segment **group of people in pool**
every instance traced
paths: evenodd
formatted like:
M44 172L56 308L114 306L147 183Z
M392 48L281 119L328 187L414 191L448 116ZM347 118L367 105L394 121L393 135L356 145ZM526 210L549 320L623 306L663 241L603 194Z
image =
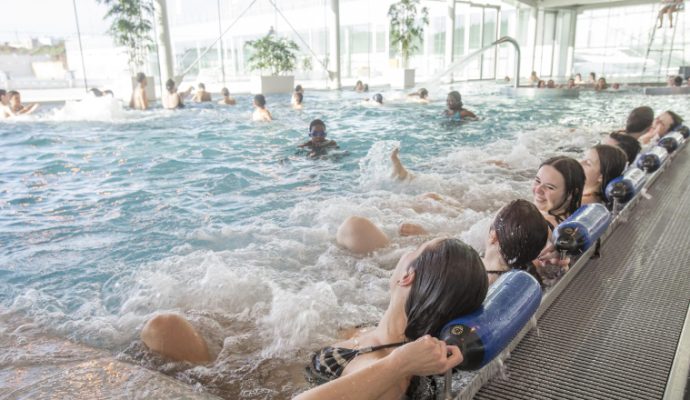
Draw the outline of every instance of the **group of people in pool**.
M549 239L555 227L571 215L583 204L602 203L610 207L604 195L606 184L622 174L627 165L633 163L642 146L666 134L683 121L671 110L655 116L651 107L643 106L632 110L623 129L610 133L603 142L587 150L579 161L567 156L554 156L542 162L532 183L532 200L518 199L509 202L496 213L486 237L485 255L481 256L472 247L454 238L442 237L432 238L400 258L389 280L390 298L389 305L376 326L357 330L351 337L315 352L308 367L312 377L325 383L297 396L302 400L337 398L342 399L399 398L406 394L414 398L428 398L435 387L426 376L443 372L463 361L459 349L435 338L445 323L480 307L490 286L501 274L514 269L526 270L542 284L553 277L554 268L562 274L568 269L570 260L560 258ZM160 314L149 320L142 329L141 338L148 348L174 360L198 363L210 362L213 358L204 339L184 317L176 314ZM369 219L351 215L338 228L335 240L343 248L360 255L387 248L392 240ZM325 144L325 122L315 119L310 125L311 140L301 146L312 148ZM401 163L397 148L391 156L394 178L403 180L416 179ZM399 236L421 235L437 236L421 226L403 222L399 230ZM448 111L468 115L457 93L448 94ZM430 193L421 196L426 200L453 203L438 194Z
M190 95L195 88L191 86L185 91L178 91L177 85L173 79L168 79L165 86L166 90L162 97L162 104L165 109L178 109L184 107L184 99ZM145 74L140 72L136 76L137 84L132 94L129 105L131 109L146 110L150 107L146 92L147 80ZM207 91L204 83L199 83L192 97L191 101L198 103L209 102L213 101L211 93ZM228 88L221 88L221 94L222 98L218 101L218 104L225 105L236 105L236 100L230 94Z
M547 81L542 80L538 77L536 71L532 71L530 78L530 84L540 89L545 88L549 89L553 88L572 89L576 89L582 87L590 87L597 91L601 91L609 89L616 90L620 90L620 83L614 83L609 85L604 77L596 78L596 73L592 71L589 75L589 78L587 82L583 81L582 76L579 72L574 76L568 79L566 83L560 84L556 84L552 78Z
M23 105L21 101L21 96L20 92L13 90L7 91L3 89L0 89L0 119L10 118L21 115L28 115L35 111L38 107L37 103L27 106Z

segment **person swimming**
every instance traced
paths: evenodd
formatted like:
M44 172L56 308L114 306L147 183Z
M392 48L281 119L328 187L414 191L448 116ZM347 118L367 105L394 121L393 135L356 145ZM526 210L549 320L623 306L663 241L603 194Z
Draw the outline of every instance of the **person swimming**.
M212 98L210 93L206 91L204 83L199 83L197 86L197 90L194 95L192 99L193 102L211 102Z
M35 103L29 106L24 106L21 101L21 95L18 91L12 90L8 92L3 96L0 96L0 98L5 98L7 103L0 106L0 116L3 118L8 118L17 116L22 115L27 115L33 113L38 107L38 103Z
M603 140L603 144L611 145L616 146L623 150L626 155L628 165L633 165L635 160L637 156L641 150L641 145L639 141L632 136L621 132L613 132L606 136Z
M355 85L354 90L355 91L359 93L364 92L365 90L363 82L360 80L358 80Z
M236 105L236 100L232 97L230 95L229 89L225 87L221 89L221 92L222 98L218 103L218 104L223 105Z
M309 135L311 139L305 143L298 145L299 148L306 148L310 151L307 157L316 157L325 153L328 148L336 148L338 147L336 142L332 140L326 140L326 125L321 119L315 119L310 123L309 130Z
M147 80L146 75L140 71L136 76L137 85L132 94L130 101L130 108L138 110L144 110L148 109L148 100L146 92Z
M383 98L382 94L378 93L377 93L370 98L366 99L363 100L363 104L374 105L376 106L383 105Z
M419 90L413 93L408 94L408 98L414 98L415 101L419 103L429 103L429 95L428 90L424 88L420 88Z
M452 120L458 121L468 119L477 119L476 115L472 112L464 108L463 109L463 105L460 93L457 91L452 91L448 93L446 104L448 108L444 111L444 115Z
M295 91L292 96L292 101L291 99L292 107L293 109L298 110L302 110L303 108L303 94L304 93Z
M608 89L608 85L605 78L604 77L600 77L597 81L597 82L594 88L596 92L597 91L602 91Z
M261 94L256 94L253 99L253 105L255 109L252 115L252 121L263 121L268 122L272 121L272 116L270 112L266 107L266 101L265 96Z
M403 255L398 262L390 278L390 301L387 309L376 326L369 330L360 330L351 338L324 348L314 353L308 368L311 375L319 381L330 381L356 372L373 362L388 357L395 348L428 334L433 336L438 335L445 324L455 318L472 312L480 307L486 296L488 285L488 279L479 255L468 245L456 239L433 239L423 244L413 251ZM426 379L408 376L389 388L384 394L385 398L402 398L405 394L415 399L434 391ZM364 349L371 346L376 350L356 353L356 349ZM346 358L339 355L355 350L352 357Z
M585 175L585 184L582 197L582 204L603 203L611 210L612 204L607 203L604 193L609 182L622 174L626 166L627 161L627 157L624 151L617 147L605 144L598 144L586 151L583 158L580 162L583 168Z
M167 93L164 94L162 101L164 108L169 109L177 109L184 108L183 97L191 92L192 87L182 94L177 92L177 88L175 82L171 79L166 80L166 87Z

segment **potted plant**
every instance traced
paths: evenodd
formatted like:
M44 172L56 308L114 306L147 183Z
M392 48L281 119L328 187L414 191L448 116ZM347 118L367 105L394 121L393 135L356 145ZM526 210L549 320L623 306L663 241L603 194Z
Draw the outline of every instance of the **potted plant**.
M413 87L415 83L415 73L414 69L409 69L409 61L410 55L418 49L423 37L424 26L429 24L428 10L425 6L420 9L421 19L417 19L417 9L421 0L399 0L398 2L391 5L388 11L388 16L390 20L390 35L391 47L398 50L401 58L401 68L395 72L391 83L393 87L402 88L406 88Z
M294 70L297 61L296 52L299 48L295 42L289 39L282 37L278 37L271 31L266 35L258 39L246 42L246 46L250 49L251 54L248 60L248 68L251 70L267 71L271 75L252 76L251 84L252 92L256 94L277 93L288 93L292 91L294 86L294 76L285 74Z
M115 44L122 46L126 49L130 68L131 83L133 89L137 84L137 75L144 65L149 55L149 51L153 43L151 36L152 28L153 5L151 1L133 0L98 0L98 2L107 6L108 10L104 18L112 20L108 33L113 37ZM153 99L155 94L154 80L152 76L146 76L146 93L148 98Z

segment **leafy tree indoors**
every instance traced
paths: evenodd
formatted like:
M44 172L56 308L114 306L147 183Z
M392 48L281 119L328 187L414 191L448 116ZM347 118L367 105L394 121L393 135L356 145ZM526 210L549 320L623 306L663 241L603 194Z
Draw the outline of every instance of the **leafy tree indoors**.
M282 37L276 37L273 33L269 33L263 37L252 41L246 42L246 46L254 50L248 60L248 66L250 70L269 70L273 76L278 75L294 70L297 59L295 53L299 48L295 42L289 39Z
M116 44L127 48L129 65L135 70L144 65L150 46L154 43L151 38L153 7L152 2L144 0L97 0L98 2L107 6L109 10L103 18L112 20L108 33L112 36Z
M391 5L388 11L388 16L390 20L390 37L392 47L399 49L402 59L403 68L407 68L409 60L411 54L418 50L418 43L422 43L424 26L429 24L428 10L425 6L420 9L421 17L421 21L417 22L417 9L421 0L401 0Z

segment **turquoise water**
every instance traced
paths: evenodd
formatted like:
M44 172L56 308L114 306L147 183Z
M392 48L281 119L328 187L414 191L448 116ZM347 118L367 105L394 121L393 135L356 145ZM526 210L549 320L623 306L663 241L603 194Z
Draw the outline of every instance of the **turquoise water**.
M361 105L362 95L346 92L307 92L302 113L289 109L289 96L267 96L275 123L250 122L250 96L238 96L238 107L192 106L180 111L133 112L102 104L44 108L38 115L0 124L0 312L6 322L16 318L30 319L33 332L60 336L108 350L127 360L158 369L190 383L197 383L228 398L282 398L305 386L299 372L309 350L333 341L339 328L377 320L387 303L388 273L401 253L423 239L395 237L398 225L405 220L420 223L433 233L459 236L481 251L489 220L499 207L516 197L530 198L530 181L541 160L556 153L578 156L578 150L598 142L602 132L621 127L630 109L646 103L658 111L672 109L684 114L690 101L681 97L648 98L634 93L584 93L576 100L509 98L498 93L498 85L461 85L465 105L482 117L477 123L451 123L440 117L444 101L424 105L405 103L398 92L383 92L389 103L377 108ZM143 351L136 341L141 326L153 313L172 310L185 314L203 331L219 361L203 371L165 364ZM348 215L367 215L395 239L391 249L359 259L336 247L334 240L336 228ZM294 147L307 140L308 124L314 117L326 120L329 135L341 148L320 159L308 159ZM390 180L389 153L400 145L402 161L418 178L404 184ZM456 201L440 204L418 196L432 190ZM431 93L443 101L448 87ZM490 160L505 160L510 168L497 167ZM259 370L284 371L268 377Z

